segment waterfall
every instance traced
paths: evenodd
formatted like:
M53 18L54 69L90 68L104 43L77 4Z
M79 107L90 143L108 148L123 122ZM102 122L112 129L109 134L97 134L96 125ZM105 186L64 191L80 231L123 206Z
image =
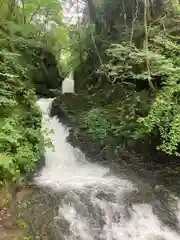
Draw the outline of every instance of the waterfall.
M65 93L72 93L76 92L74 90L74 83L73 72L70 72L70 73L67 78L64 79L62 83L62 91L63 95Z
M38 102L43 112L43 116L42 127L53 131L50 138L55 149L47 148L45 153L46 165L35 179L36 184L41 187L47 188L52 190L53 194L63 193L63 198L59 204L59 209L54 221L59 221L59 225L56 228L59 235L56 239L76 240L74 239L85 240L156 240L176 240L180 239L179 232L164 224L154 212L152 206L148 203L143 201L138 203L128 203L127 196L139 191L138 186L123 176L115 176L111 170L100 165L88 162L85 155L78 149L73 147L66 139L69 133L69 129L58 121L56 117L50 118L48 114L52 99L40 99ZM179 220L180 218L180 200L171 195L176 206L174 213ZM62 228L64 221L66 227Z

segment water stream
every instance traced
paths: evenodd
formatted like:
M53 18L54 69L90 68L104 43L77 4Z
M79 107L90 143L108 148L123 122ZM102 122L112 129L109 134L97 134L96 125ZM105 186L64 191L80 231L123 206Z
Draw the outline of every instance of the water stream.
M58 121L58 118L49 118L49 110L53 99L40 99L38 102L43 112L43 128L54 131L51 134L51 140L55 148L47 148L45 154L46 164L39 174L34 178L37 185L51 190L52 194L61 196L59 203L58 210L54 218L56 235L55 239L76 240L136 240L176 240L180 239L180 226L179 222L180 218L180 203L179 198L171 193L166 193L165 197L163 200L165 204L160 204L159 200L153 199L154 205L146 200L152 197L152 192L149 197L146 193L146 187L142 190L139 186L139 184L123 175L119 176L109 169L100 165L89 162L80 150L71 146L66 140L69 133L69 129ZM147 195L139 200L136 199L132 200L134 196L138 196L142 191Z

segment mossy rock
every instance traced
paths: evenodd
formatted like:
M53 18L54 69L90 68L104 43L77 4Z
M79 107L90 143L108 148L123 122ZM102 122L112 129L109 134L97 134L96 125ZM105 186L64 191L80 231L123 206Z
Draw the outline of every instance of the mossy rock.
M76 95L77 94L65 93L67 94L60 95L56 98L55 99L52 104L50 115L53 117L54 116L56 116L60 119L58 120L68 119L72 121L72 122L78 120L78 116L84 111L87 111L88 107L89 108L88 104L89 104L88 100L86 96L82 94Z

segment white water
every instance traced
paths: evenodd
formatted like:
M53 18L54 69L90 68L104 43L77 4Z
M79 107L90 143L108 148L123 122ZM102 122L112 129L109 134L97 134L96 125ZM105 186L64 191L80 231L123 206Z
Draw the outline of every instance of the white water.
M123 201L125 194L136 189L132 182L126 179L114 176L109 169L96 164L89 163L81 151L71 146L66 140L69 133L67 128L55 118L49 118L48 113L52 99L40 99L39 104L44 113L43 128L51 129L55 132L50 136L55 149L47 149L45 154L46 160L46 164L40 173L39 177L36 177L35 181L40 186L51 188L55 192L64 193L64 198L61 202L59 208L59 213L55 220L64 220L66 223L66 229L62 230L58 229L59 239L73 240L77 239L82 240L96 240L94 239L106 240L179 240L180 236L178 233L164 225L153 212L151 206L145 203L139 204L133 204L131 207ZM177 216L180 220L180 200L176 199L177 204L176 209Z
M69 76L63 80L62 85L62 91L63 95L65 93L73 93L75 92L74 87L74 83L73 72L70 72Z

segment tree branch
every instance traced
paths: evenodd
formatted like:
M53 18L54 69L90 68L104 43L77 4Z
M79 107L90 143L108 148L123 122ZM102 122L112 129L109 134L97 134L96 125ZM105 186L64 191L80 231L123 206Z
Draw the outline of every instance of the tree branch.
M41 6L40 4L35 11L33 14L32 12L32 14L29 21L31 23L32 22L34 17L38 12Z
M23 21L25 25L26 23L26 19L24 5L24 0L21 0L23 12Z
M135 23L137 19L138 15L139 7L139 2L140 1L136 0L136 7L135 16L133 13L134 17L132 23L132 28L130 40L130 45L132 43L134 32Z
M148 75L148 81L150 89L154 91L155 89L153 84L151 80L150 61L149 63L148 52L148 33L147 18L147 0L144 0L144 21L145 35L144 46L146 53L146 64Z

